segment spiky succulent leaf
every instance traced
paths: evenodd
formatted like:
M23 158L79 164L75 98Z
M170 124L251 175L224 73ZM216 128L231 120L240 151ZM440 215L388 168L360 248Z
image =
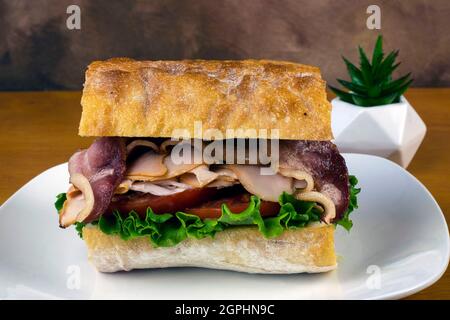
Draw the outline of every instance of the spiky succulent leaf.
M330 86L329 86L332 91L342 100L349 103L354 104L353 96L351 93L343 91L334 87Z
M371 85L373 80L372 77L372 70L371 65L363 49L359 46L360 63L360 67L363 77L364 81L366 85Z
M386 95L392 93L401 91L402 88L407 84L409 85L412 81L413 80L408 78L412 75L409 73L404 76L400 77L400 78L390 82L386 83L382 88L382 95Z
M357 105L362 106L369 106L382 105L389 104L395 102L396 98L398 97L398 93L395 93L390 95L382 97L373 98L369 97L363 97L355 95L352 95L353 100Z
M401 63L398 63L394 65L395 60L398 54L398 50L397 52L392 52L384 59L379 68L374 76L375 80L377 81L381 81L389 76L391 76L393 72L400 64Z
M413 79L410 79L410 80L402 85L396 92L396 93L398 96L398 101L400 100L400 96L404 93L413 81Z
M361 70L357 68L357 67L344 57L343 58L344 62L346 63L347 69L348 72L351 78L352 82L356 84L363 85L364 81L363 76Z
M384 55L382 47L382 36L379 36L377 39L373 53L372 58L372 64L374 71L375 75L379 67L383 59Z
M330 89L343 101L365 107L371 106L382 105L399 102L401 96L407 89L413 80L410 79L411 73L402 76L395 80L392 79L392 73L396 70L400 63L394 63L399 54L398 50L390 52L385 58L383 51L382 35L380 35L377 39L372 55L371 62L362 48L358 46L360 64L359 68L344 57L342 57L346 65L351 81L336 79L340 84L349 91L346 91L330 86Z
M353 92L360 94L364 94L366 92L366 88L364 86L351 82L346 81L341 79L337 79L338 82L343 86L349 89Z

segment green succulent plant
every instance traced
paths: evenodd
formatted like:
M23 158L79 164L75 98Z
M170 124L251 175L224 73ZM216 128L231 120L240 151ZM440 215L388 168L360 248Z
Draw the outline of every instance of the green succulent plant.
M413 81L410 77L411 73L402 76L395 80L392 80L392 73L400 64L395 62L399 52L398 50L390 52L384 59L382 44L382 36L380 35L377 39L373 53L371 63L363 49L359 46L360 69L358 68L347 59L343 57L346 66L352 82L340 79L336 80L349 91L346 91L330 86L330 89L343 101L360 106L366 107L382 105L399 102L402 95Z

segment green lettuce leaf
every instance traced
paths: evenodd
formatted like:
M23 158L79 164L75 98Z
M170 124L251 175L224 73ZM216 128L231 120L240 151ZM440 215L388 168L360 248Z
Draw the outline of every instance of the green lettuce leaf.
M82 238L83 238L82 231L84 227L87 224L80 222L75 222L75 230L76 230L79 237Z
M279 201L281 208L277 217L263 218L259 211L261 200L255 196L251 197L248 207L240 213L234 213L223 203L222 208L222 215L217 219L207 219L203 220L198 216L181 212L173 214L156 214L148 207L145 219L140 218L136 212L132 211L125 218L117 211L110 216L102 216L98 222L98 226L102 232L110 235L116 234L126 241L136 237L147 236L152 244L156 247L171 247L188 238L201 239L207 237L214 237L216 233L234 226L256 226L263 235L268 238L278 237L286 229L303 227L311 222L320 220L320 212L313 202L300 201L285 192L280 197Z
M351 175L349 178L350 185L349 190L350 196L349 207L344 213L342 218L336 222L337 225L341 225L343 227L349 232L353 225L353 223L349 216L354 210L358 208L357 197L361 190L360 188L356 188L358 181L356 177Z
M261 199L256 196L251 196L248 207L243 211L238 213L231 211L225 203L221 206L222 215L217 219L207 219L203 220L198 216L182 212L159 214L155 214L151 208L147 208L145 219L141 218L136 212L131 211L126 216L116 211L111 216L101 216L99 220L95 222L101 231L109 235L117 235L126 240L138 237L147 237L154 247L167 247L174 246L188 238L201 239L207 237L214 237L216 233L235 226L256 226L264 237L271 238L279 236L286 229L302 228L313 222L320 221L321 211L315 202L301 201L290 194L284 193L279 196L280 211L277 216L265 218L261 216L260 211ZM352 222L349 218L350 213L358 206L356 196L360 190L356 188L357 180L354 176L350 176L350 204L342 219L336 223L349 231L352 226ZM56 208L60 210L65 199L65 194L61 194L57 196ZM76 222L76 231L82 238L82 230L85 224Z
M55 207L58 213L62 209L63 205L67 198L66 195L66 193L61 193L56 196L56 200L54 204Z

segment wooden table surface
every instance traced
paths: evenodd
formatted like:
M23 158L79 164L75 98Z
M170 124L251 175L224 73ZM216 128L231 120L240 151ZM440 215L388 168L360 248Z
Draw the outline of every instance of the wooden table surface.
M71 154L78 148L87 147L92 139L77 137L77 131L81 108L79 102L81 96L80 92L0 92L0 117L1 121L0 144L0 203L2 203L24 184L37 174L53 166L67 161ZM442 208L448 222L450 222L450 137L450 88L443 89L410 89L406 94L407 98L415 108L426 124L428 129L425 139L408 169L413 174L430 190ZM443 277L436 283L430 287L410 297L414 299L450 299L450 273L448 269Z

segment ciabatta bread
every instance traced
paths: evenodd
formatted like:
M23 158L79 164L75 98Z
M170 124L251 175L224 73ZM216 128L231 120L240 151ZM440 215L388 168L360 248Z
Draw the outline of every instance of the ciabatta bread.
M332 136L330 123L331 107L326 96L326 86L318 68L294 63L264 60L222 61L206 61L202 60L182 61L137 61L123 58L94 62L88 67L81 103L83 108L79 131L80 136L171 137L175 129L187 129L190 138L203 138L194 128L194 121L201 121L203 133L208 129L219 129L224 135L227 129L266 129L270 135L270 129L279 129L279 139L304 140L331 140ZM235 132L227 138L269 138L256 131L255 133L247 132Z
M154 248L147 237L141 237L125 241L118 236L108 235L99 230L97 226L89 225L83 229L83 238L87 245L89 259L100 272L112 272L124 270L189 266L231 270L252 273L263 273L280 274L308 272L312 273L329 271L336 268L337 264L334 248L334 225L316 224L308 227L291 230L286 230L279 238L265 239L255 227L233 227L217 233L214 238L194 239L188 239L173 247L161 248Z

